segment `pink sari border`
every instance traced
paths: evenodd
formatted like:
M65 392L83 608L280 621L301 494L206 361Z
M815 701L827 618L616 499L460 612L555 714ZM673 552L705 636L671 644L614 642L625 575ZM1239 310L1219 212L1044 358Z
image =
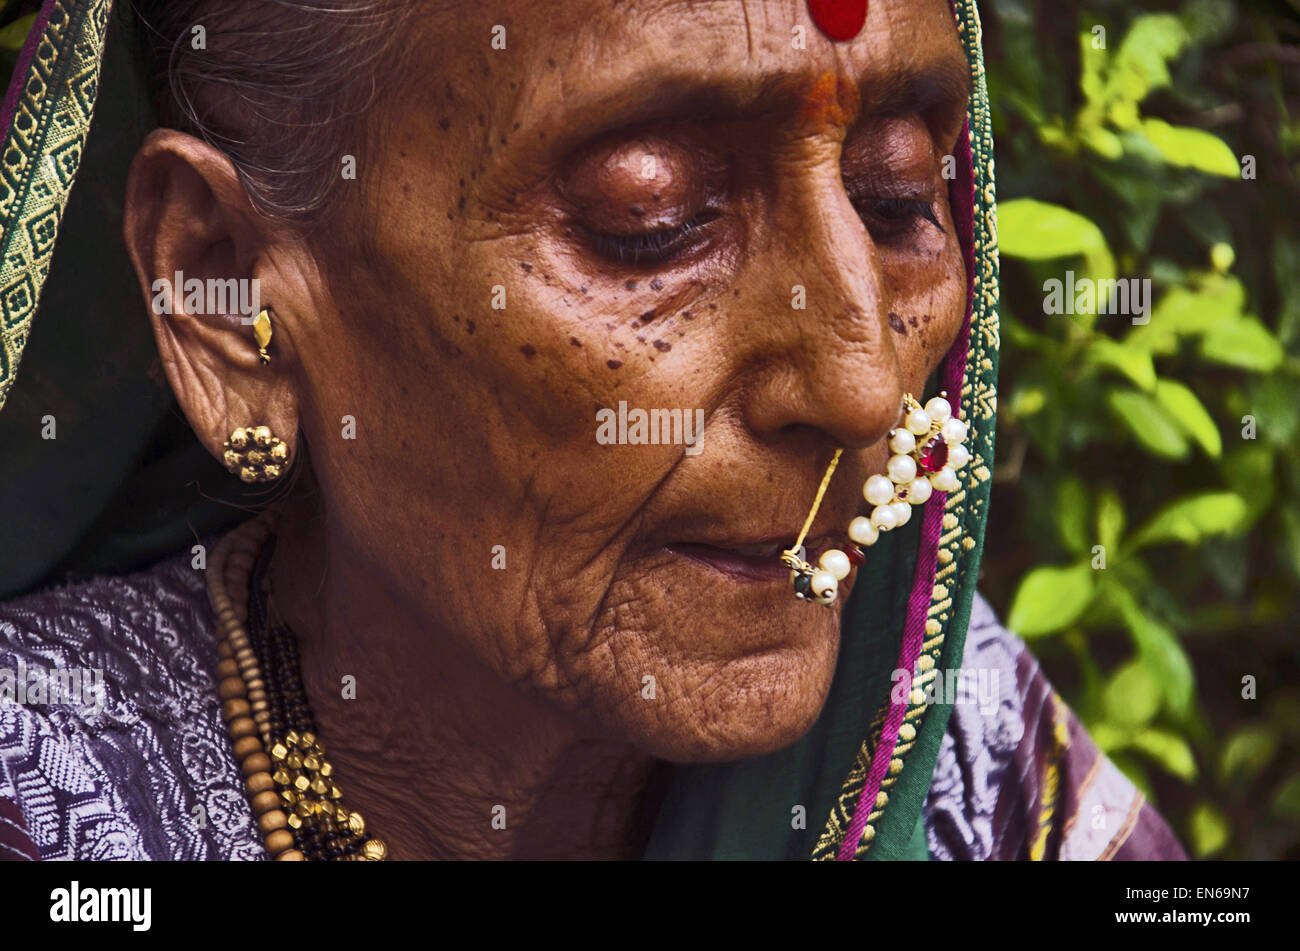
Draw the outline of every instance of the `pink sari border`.
M36 18L23 46L11 77L4 101L3 110L0 114L0 123L3 127L6 140L11 132L23 86L27 83L29 70L37 47L43 38L57 0L46 0Z
M954 189L956 199L952 204L952 215L963 249L967 272L967 307L962 329L941 365L940 378L955 416L960 416L962 388L969 349L975 282L974 215L975 206L973 156L970 139L970 125L968 119L961 138ZM920 544L896 668L914 672L924 641L925 624L932 596L946 494L936 492L925 505ZM894 703L891 698L890 706L850 823L836 857L840 861L852 860L856 855L867 820L872 811L895 749L908 703Z

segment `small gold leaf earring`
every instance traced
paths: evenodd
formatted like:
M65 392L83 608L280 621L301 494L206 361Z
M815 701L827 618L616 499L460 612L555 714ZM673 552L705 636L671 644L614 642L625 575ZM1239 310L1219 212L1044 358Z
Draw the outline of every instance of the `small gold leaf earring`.
M253 331L259 354L259 359L263 365L270 364L271 358L267 349L270 344L273 332L269 309L263 308L253 320Z
M223 445L223 460L228 471L239 476L245 483L262 483L275 481L281 476L287 467L289 456L288 446L273 434L269 427L268 426L242 427L234 430Z

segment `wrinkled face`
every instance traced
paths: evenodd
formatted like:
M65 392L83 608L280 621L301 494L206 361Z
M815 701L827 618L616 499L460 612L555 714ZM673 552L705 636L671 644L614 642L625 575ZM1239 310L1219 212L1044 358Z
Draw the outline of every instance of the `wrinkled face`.
M964 123L967 69L947 0L874 0L861 34L836 45L817 32L803 2L568 1L478 4L475 16L420 20L411 93L388 102L385 138L358 148L358 188L368 188L375 255L338 255L328 274L331 305L309 316L313 332L296 336L303 424L339 543L404 606L507 682L569 712L587 726L677 761L750 756L792 743L817 717L832 678L848 578L833 609L796 600L776 556L795 539L834 448L847 450L812 533L810 552L843 544L846 524L863 509L862 481L885 468L885 440L907 391L918 395L962 326L966 279L943 170ZM658 444L639 444L635 411L678 410L684 425ZM356 439L340 438L342 416L355 417ZM504 49L493 48L493 25L504 26Z

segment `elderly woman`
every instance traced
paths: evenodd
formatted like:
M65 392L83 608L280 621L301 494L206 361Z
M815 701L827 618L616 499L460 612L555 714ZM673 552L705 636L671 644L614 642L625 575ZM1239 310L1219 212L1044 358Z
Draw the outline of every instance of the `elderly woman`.
M72 255L70 187L125 189L118 224L145 304L120 323L149 319L165 379L199 443L243 481L266 489L257 514L224 537L157 552L153 568L37 589L0 606L0 669L102 671L95 697L0 704L0 852L36 858L258 859L747 857L764 858L1132 858L1182 855L1162 820L1091 742L1022 647L974 593L988 507L998 335L991 137L973 0L486 3L472 7L370 0L137 2L110 15L108 0L49 0L39 14L8 97L6 151L22 164L3 201L5 285L25 280L26 299L5 292L5 393L30 330L68 302L57 267L35 314L56 241ZM144 69L158 120L126 169L95 158L105 110L119 107L132 59Z

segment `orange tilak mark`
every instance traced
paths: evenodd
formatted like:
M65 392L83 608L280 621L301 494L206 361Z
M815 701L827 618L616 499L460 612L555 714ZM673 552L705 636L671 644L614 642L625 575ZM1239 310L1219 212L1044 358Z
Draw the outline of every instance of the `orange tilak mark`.
M806 96L800 114L802 124L822 129L833 125L846 126L855 119L860 109L860 95L856 86L831 72L824 72L813 84Z

